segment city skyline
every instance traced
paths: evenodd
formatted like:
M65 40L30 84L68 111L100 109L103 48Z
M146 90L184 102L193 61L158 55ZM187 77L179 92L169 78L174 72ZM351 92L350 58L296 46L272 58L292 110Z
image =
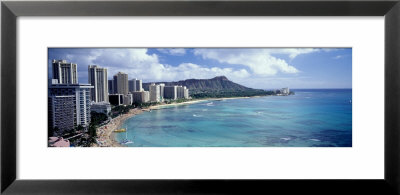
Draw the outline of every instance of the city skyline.
M78 79L80 83L88 83L87 65L98 65L108 69L108 77L109 81L118 72L128 73L129 80L137 77L145 82L165 82L189 79L207 79L223 75L235 82L248 87L263 89L268 89L285 87L298 88L352 88L352 48L221 48L149 48L49 48L49 77L51 77L51 60L65 59L69 62L77 64L78 72Z
M189 90L184 86L174 86L174 97L168 99L164 99L164 90L165 84L152 84L147 92L143 90L141 80L132 79L128 81L128 73L119 72L113 76L113 80L108 80L108 69L97 65L88 65L88 84L78 83L78 76L77 63L71 63L64 59L62 60L52 60L51 70L52 70L48 86L48 145L54 147L67 147L71 146L70 140L76 137L80 137L72 146L76 144L89 146L92 144L102 144L97 139L97 128L106 124L112 119L128 112L134 108L167 102L170 103L175 100L186 101L189 97ZM126 139L119 144L130 144L134 142ZM125 131L116 129L114 132ZM111 87L108 86L109 81ZM131 83L131 88L128 83Z

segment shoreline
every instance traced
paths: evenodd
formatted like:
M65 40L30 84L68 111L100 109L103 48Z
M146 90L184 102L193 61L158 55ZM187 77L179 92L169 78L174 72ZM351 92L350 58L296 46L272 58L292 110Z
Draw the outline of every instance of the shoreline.
M192 100L194 101L189 101L177 103L173 103L169 104L164 103L159 105L149 106L151 107L146 108L146 110L148 109L152 110L153 109L159 109L172 106L177 106L182 105L193 104L202 102L207 101L209 100Z
M117 142L115 136L114 130L118 129L125 121L126 120L134 116L143 112L143 110L142 109L134 108L136 109L132 109L127 113L114 118L108 123L96 129L97 135L97 143L92 145L94 146L92 147L124 147L124 146Z
M233 99L242 99L251 98L262 97L260 96L254 96L250 97L237 97L219 98L212 98L198 99L190 100L185 102L175 103L167 104L165 103L158 105L151 106L148 108L145 109L159 109L171 106L177 106L181 105L192 104L199 103L207 101L219 101Z
M145 111L149 111L154 110L165 108L165 107L185 105L199 103L207 101L220 101L232 99L241 99L261 97L262 96L254 96L250 97L236 97L218 98L214 98L196 99L183 102L167 104L165 103L158 105L151 106L147 108L136 108L132 109L127 113L114 118L108 123L96 129L97 135L97 140L96 138L97 143L94 144L90 147L125 147L116 141L114 130L120 128L123 123L128 119Z

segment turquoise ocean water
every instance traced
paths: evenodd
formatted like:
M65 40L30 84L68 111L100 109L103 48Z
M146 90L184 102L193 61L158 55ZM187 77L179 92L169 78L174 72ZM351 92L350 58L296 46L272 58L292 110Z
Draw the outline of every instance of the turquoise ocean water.
M149 112L144 112L125 121L122 127L128 128L127 134L123 133L116 134L117 141L121 141L127 137L134 142L125 146L134 147L311 147L352 147L352 89L324 89L302 90L298 89L293 96L271 96L240 99L232 99L221 101L208 101L186 105L171 106Z

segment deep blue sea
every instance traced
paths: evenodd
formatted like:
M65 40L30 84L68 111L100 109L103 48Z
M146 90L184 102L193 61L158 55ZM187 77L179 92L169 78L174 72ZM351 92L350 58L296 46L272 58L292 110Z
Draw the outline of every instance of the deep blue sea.
M128 128L127 133L116 133L116 139L120 141L127 137L134 142L125 146L136 147L352 147L352 89L298 89L293 96L271 96L237 99L231 99L220 101L215 100L186 105L170 106L150 112L144 112L125 121L122 127Z

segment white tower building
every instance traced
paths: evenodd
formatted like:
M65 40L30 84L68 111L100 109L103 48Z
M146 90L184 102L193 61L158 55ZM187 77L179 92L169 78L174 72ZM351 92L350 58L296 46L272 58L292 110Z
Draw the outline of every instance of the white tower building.
M77 70L77 64L71 63L69 63L65 60L53 60L52 63L52 71L53 79L57 79L58 80L58 84L76 84L78 83Z
M107 72L107 68L102 68L96 65L89 65L88 68L88 82L94 87L91 91L91 100L95 102L108 102L108 85Z
M128 74L120 72L118 72L113 78L113 87L114 93L119 94L127 95L129 90L128 78Z
M150 100L152 102L160 102L160 85L156 85L153 83L149 86Z

